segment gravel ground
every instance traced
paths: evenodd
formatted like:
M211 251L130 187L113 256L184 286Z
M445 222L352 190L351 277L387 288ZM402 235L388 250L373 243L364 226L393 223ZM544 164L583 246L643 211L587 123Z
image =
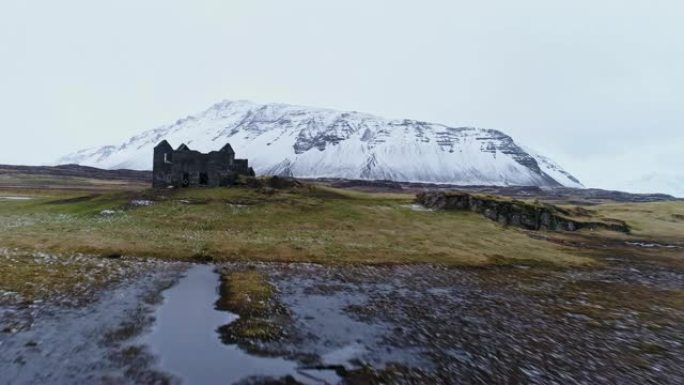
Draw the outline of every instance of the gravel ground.
M451 268L429 265L378 266L325 266L310 264L246 263L224 264L224 268L255 269L267 275L277 290L277 301L286 308L281 339L266 342L242 341L239 346L259 345L250 351L297 360L302 370L335 369L347 384L609 384L684 384L684 271L622 258L611 258L600 268L568 269L522 266L482 268ZM130 258L110 259L78 256L66 259L37 254L31 263L75 264L89 274L103 274L111 279L104 286L88 278L64 295L54 294L29 302L14 293L0 293L0 384L175 384L179 380L159 371L156 359L139 340L151 326L161 291L175 283L188 264L156 262ZM257 384L295 383L289 379L251 379L244 383Z
M331 267L303 264L259 264L251 266L269 275L278 289L280 302L289 309L291 322L286 337L279 341L262 344L262 350L294 357L311 366L347 367L347 383L366 383L370 380L387 383L478 384L506 383L511 384L565 384L569 383L684 384L684 273L653 265L613 259L602 269L580 270L576 269L552 270L521 266L480 269L458 269L424 265L388 267L351 266Z

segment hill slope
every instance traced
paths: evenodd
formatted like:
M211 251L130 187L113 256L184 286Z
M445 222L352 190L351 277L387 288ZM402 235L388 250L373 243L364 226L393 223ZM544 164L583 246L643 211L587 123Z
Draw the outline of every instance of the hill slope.
M258 104L246 101L224 101L199 114L181 119L172 124L147 131L120 144L82 150L58 159L57 164L71 163L113 169L149 170L152 166L152 148L164 138L175 146L185 143L193 149L204 151L217 150L229 141L240 157L249 159L257 174L282 175L309 178L335 178L442 183L466 185L525 185L582 187L579 181L548 158L526 151L509 136L497 130L463 127L454 128L439 124L410 120L393 120L356 112L345 112L280 104Z

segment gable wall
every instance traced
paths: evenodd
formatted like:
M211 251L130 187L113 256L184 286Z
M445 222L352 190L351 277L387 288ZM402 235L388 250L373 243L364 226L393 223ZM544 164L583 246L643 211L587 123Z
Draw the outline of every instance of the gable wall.
M153 187L165 187L170 186L183 187L186 175L190 186L199 185L200 179L200 173L205 173L208 178L208 186L224 186L233 184L238 175L252 175L246 159L234 159L234 152L216 151L205 154L195 151L171 151L170 155L172 163L164 162L163 151L159 151L155 148L153 175Z

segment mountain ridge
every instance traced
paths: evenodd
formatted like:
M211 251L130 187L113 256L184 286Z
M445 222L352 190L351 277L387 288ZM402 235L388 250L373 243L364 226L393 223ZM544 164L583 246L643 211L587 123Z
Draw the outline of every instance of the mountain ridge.
M224 100L197 114L178 119L175 123L145 131L118 145L108 145L81 150L60 158L56 163L72 163L104 168L125 168L137 170L150 170L152 163L152 148L164 138L176 147L182 143L200 151L216 150L229 141L240 157L247 158L258 174L283 175L306 178L336 178L456 184L465 185L526 185L584 187L578 180L550 159L526 149L506 134L498 130L469 127L450 127L446 125L409 119L387 119L365 113L288 105L279 103L259 104L244 100L233 101Z

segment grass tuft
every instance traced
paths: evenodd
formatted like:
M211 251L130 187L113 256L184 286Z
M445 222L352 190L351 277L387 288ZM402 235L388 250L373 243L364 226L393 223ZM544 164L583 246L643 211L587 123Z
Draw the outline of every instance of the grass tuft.
M274 296L274 289L265 276L255 270L248 270L244 271L225 271L220 274L220 296L216 304L216 309L230 311L237 314L240 318L233 322L218 329L224 343L244 343L256 340L263 341L277 339L281 334L282 330L278 323L274 321L272 317L282 314L281 308L276 302Z

